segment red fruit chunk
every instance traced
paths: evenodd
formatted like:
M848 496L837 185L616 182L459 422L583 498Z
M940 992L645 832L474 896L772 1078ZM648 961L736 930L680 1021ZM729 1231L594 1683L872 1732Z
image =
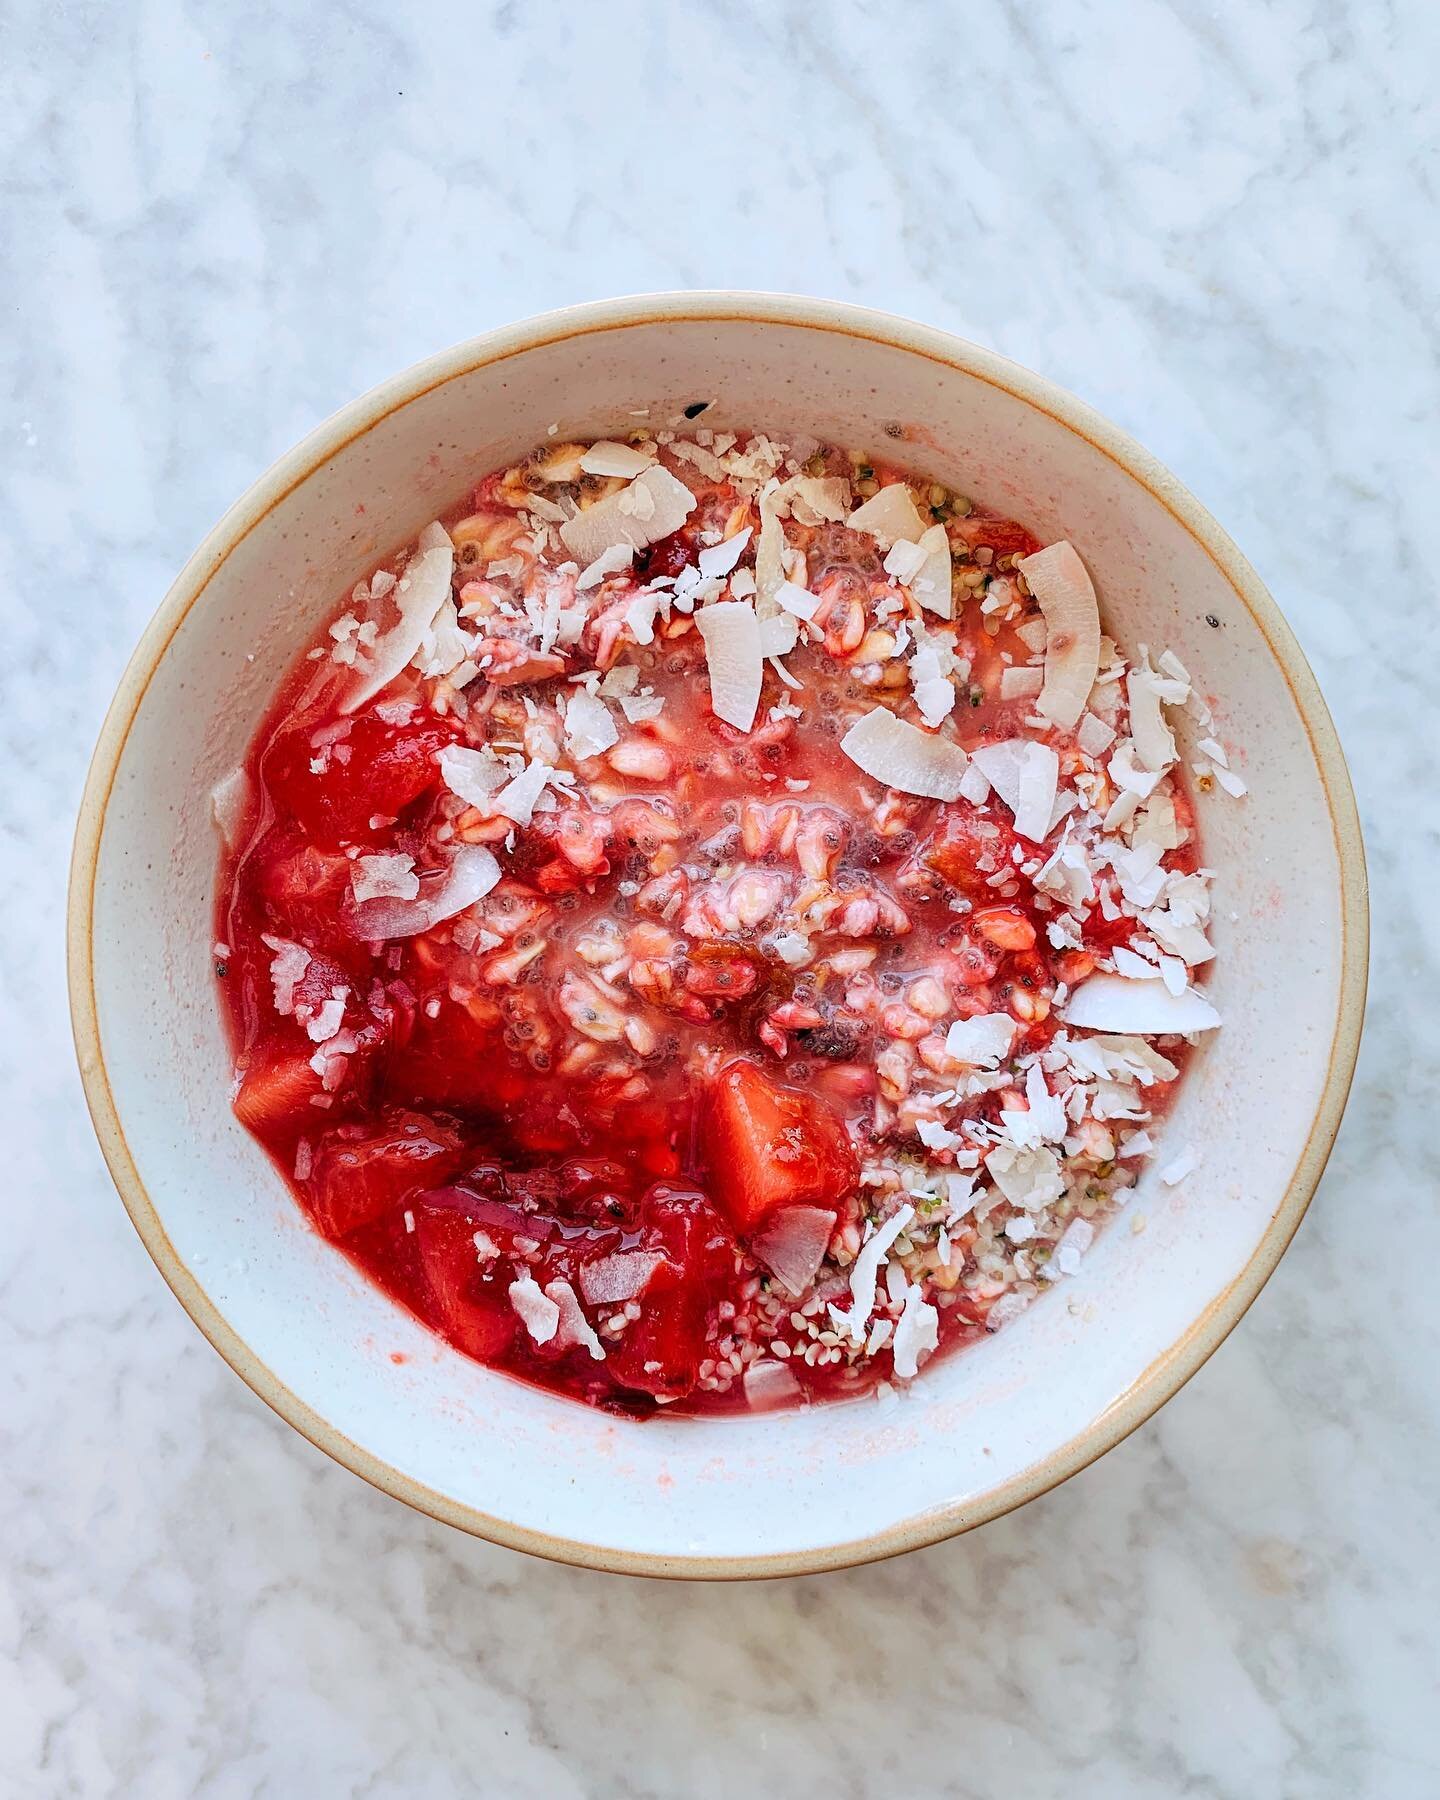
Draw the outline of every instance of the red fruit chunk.
M477 1018L471 1009L446 1003L434 1019L422 1010L414 1016L409 1038L395 1047L387 1060L383 1083L386 1096L397 1105L421 1111L433 1107L492 1115L518 1102L524 1085L500 1042L504 1023L497 1006L490 1022Z
M313 1071L307 1052L285 1049L272 1042L258 1046L246 1067L232 1107L241 1124L264 1140L295 1134L321 1116L312 1104L313 1097L323 1094L322 1079Z
M352 865L349 859L299 842L293 833L278 837L277 851L270 853L276 834L266 838L255 854L260 869L258 884L269 920L281 933L308 942L334 940L340 936L339 911L351 879Z
M311 762L322 758L306 728L277 737L261 762L261 775L281 815L296 820L310 836L326 844L371 839L370 817L396 817L438 779L435 757L455 736L452 726L419 715L418 722L393 726L372 711L358 713L344 736L323 749L324 771L313 772Z
M459 1132L441 1121L414 1115L400 1115L384 1130L371 1137L333 1136L317 1150L308 1187L313 1215L324 1234L337 1238L366 1224L423 1188L432 1188L455 1172L464 1153Z
M987 817L967 802L956 802L946 808L930 840L920 849L920 861L961 893L976 898L993 899L994 892L986 878L1009 861L1017 840L1010 827L994 817Z
M708 1347L712 1313L735 1269L736 1245L729 1228L702 1193L661 1184L652 1189L641 1204L645 1223L638 1248L659 1255L659 1265L646 1281L640 1300L640 1314L606 1352L612 1377L627 1386L672 1401L693 1391Z
M707 1098L702 1121L703 1154L715 1199L738 1233L746 1235L777 1208L822 1203L833 1207L858 1185L859 1165L843 1123L825 1104L812 1095L772 1083L754 1063L739 1058L722 1069Z
M644 578L653 581L663 577L676 577L697 557L696 533L693 527L688 524L671 535L654 542L644 554Z
M455 1347L480 1361L492 1362L504 1354L513 1341L519 1324L508 1299L508 1265L494 1260L488 1265L493 1273L488 1281L474 1240L477 1229L495 1236L495 1220L477 1223L474 1203L456 1190L417 1199L414 1209L416 1243L423 1275L432 1303L427 1315ZM524 1217L515 1212L517 1223Z

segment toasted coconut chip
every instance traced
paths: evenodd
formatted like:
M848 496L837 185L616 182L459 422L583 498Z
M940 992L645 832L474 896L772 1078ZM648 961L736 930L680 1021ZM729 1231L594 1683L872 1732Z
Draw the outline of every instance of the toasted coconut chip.
M835 1212L807 1206L784 1207L771 1215L760 1232L750 1238L748 1248L795 1297L807 1290L819 1269L834 1230L836 1217Z
M898 791L950 802L958 797L968 764L965 751L952 740L920 729L878 706L853 725L841 741L841 749L870 777Z
M659 465L650 465L625 488L598 501L559 527L559 534L567 549L582 563L591 564L607 550L624 543L638 549L678 531L696 505L693 494L680 480Z
M355 684L339 704L341 714L352 713L387 686L409 665L450 595L455 554L446 535L444 544L425 549L412 563L393 591L400 618L378 639L365 659L354 664Z
M493 854L483 846L466 845L458 848L447 871L422 878L415 899L376 898L344 908L345 925L354 937L366 941L414 936L463 911L490 892L501 879L500 867Z
M754 607L748 602L729 601L706 606L693 615L706 647L712 707L717 717L745 732L753 726L762 686L764 657L760 624Z
M1040 714L1064 730L1074 727L1085 709L1099 668L1100 624L1095 589L1080 557L1068 541L1061 540L1017 562L1043 613L1047 628L1044 685L1036 706Z
M918 544L927 528L906 485L901 481L883 488L849 515L845 522L849 528L871 535L887 552L899 539Z
M1187 1034L1215 1029L1222 1023L1217 1010L1192 987L1176 995L1161 981L1139 981L1101 972L1090 976L1080 985L1063 1010L1068 1025L1101 1031L1146 1035L1170 1033Z
M631 446L613 441L601 440L590 446L580 458L581 471L605 477L633 478L654 465L654 458Z
M233 770L214 785L211 794L211 806L212 816L226 849L234 851L242 838L251 810L253 790L249 774L242 766Z
M926 529L917 541L917 547L924 552L924 561L917 574L909 584L912 595L920 605L947 619L953 617L952 560L948 536L943 525L938 523Z
M1130 726L1135 752L1144 768L1153 772L1164 772L1177 758L1175 739L1161 709L1161 700L1155 677L1146 667L1130 668L1126 678L1127 697L1129 702Z

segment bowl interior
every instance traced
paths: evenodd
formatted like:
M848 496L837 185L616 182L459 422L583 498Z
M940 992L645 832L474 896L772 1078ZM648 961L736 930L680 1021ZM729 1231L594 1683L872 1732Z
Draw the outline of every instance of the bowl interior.
M710 317L636 304L627 313L485 340L349 409L251 490L187 570L131 669L107 732L116 760L99 840L91 945L100 1066L87 1069L105 1136L106 1088L124 1132L106 1143L142 1232L183 1299L245 1376L323 1446L402 1496L506 1541L607 1565L715 1570L821 1566L935 1537L1036 1492L1122 1435L1213 1346L1266 1270L1246 1269L1268 1232L1276 1254L1308 1195L1345 981L1341 857L1302 664L1276 620L1256 617L1227 570L1224 540L1200 541L1190 504L1155 472L1130 473L1083 414L1028 377L935 336L832 312ZM1078 543L1097 579L1108 629L1126 643L1173 648L1196 677L1252 791L1199 802L1206 863L1218 870L1213 988L1226 1027L1199 1055L1166 1129L1166 1143L1202 1151L1201 1169L1172 1191L1151 1172L1073 1278L990 1341L932 1366L905 1396L801 1413L629 1424L532 1390L462 1359L388 1301L308 1229L270 1164L229 1112L230 1068L210 971L216 853L207 793L241 755L281 676L347 588L482 473L546 437L623 432L642 406L663 423L696 399L716 401L706 420L863 445Z

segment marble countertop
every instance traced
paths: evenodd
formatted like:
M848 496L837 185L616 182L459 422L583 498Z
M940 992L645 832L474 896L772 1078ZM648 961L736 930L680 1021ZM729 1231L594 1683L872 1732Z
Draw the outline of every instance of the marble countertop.
M574 7L101 5L16 0L0 70L4 429L0 459L3 1009L0 1055L8 1222L0 1268L0 1791L21 1796L718 1796L753 1778L793 1795L1414 1796L1440 1793L1440 1559L1434 1554L1440 1400L1437 941L1429 884L1440 870L1440 792L1430 768L1440 615L1425 531L1435 512L1439 247L1433 95L1440 13L1424 0L1101 0L873 8L726 1ZM115 1200L85 1119L64 1010L61 905L73 811L104 705L146 618L200 534L270 460L334 407L394 369L481 328L580 297L698 284L812 291L913 314L1005 351L1078 391L1154 448L1234 532L1287 612L1317 668L1353 763L1373 866L1376 944L1369 1033L1342 1138L1308 1220L1266 1293L1220 1352L1156 1419L1066 1487L969 1537L881 1567L731 1590L614 1579L525 1560L410 1514L315 1453L232 1377L172 1301Z

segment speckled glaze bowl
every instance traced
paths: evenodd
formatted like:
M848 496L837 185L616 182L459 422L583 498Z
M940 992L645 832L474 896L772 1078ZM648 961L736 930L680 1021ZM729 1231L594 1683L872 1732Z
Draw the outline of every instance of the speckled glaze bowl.
M585 305L494 332L432 358L349 405L268 471L213 529L164 600L127 669L101 734L80 815L69 903L70 998L87 1099L116 1185L157 1266L197 1325L251 1387L312 1442L386 1492L471 1533L560 1560L647 1574L740 1577L822 1570L886 1556L971 1528L1049 1489L1117 1443L1178 1389L1232 1329L1275 1266L1308 1204L1336 1132L1358 1048L1368 951L1362 843L1343 756L1314 679L1276 606L1225 533L1155 460L1080 402L1035 375L941 331L832 303L774 296L698 292ZM641 405L665 419L697 399L717 401L707 420L870 447L1082 547L1114 635L1176 650L1240 752L1250 797L1201 800L1206 862L1219 872L1213 995L1226 1023L1198 1055L1169 1125L1170 1141L1203 1147L1201 1171L1170 1191L1149 1170L1125 1216L1099 1239L1079 1275L985 1343L932 1365L901 1399L738 1418L619 1421L466 1361L390 1302L310 1229L264 1154L229 1111L230 1065L210 968L217 852L207 801L212 782L238 760L281 677L343 591L480 475L544 438L615 435Z

